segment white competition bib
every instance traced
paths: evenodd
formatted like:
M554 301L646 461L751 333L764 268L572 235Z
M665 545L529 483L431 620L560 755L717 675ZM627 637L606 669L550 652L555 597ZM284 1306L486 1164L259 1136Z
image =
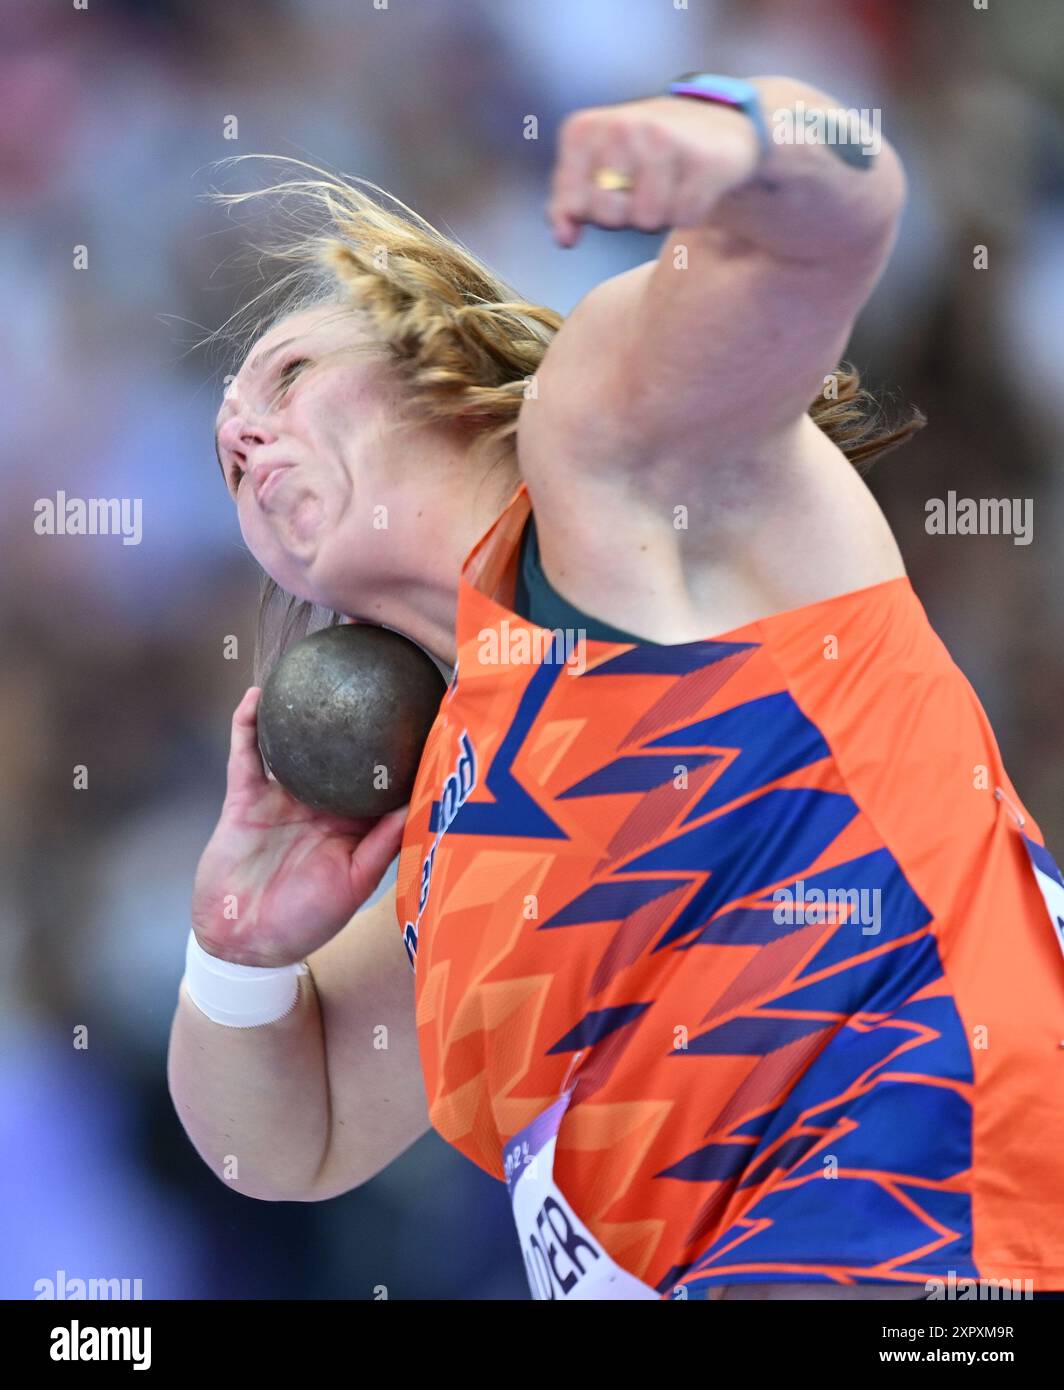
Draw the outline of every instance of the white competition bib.
M1021 831L1021 836L1028 854L1037 884L1045 901L1049 917L1059 945L1064 953L1064 876L1048 850L1033 841Z
M552 1177L557 1131L574 1092L572 1087L506 1144L503 1155L506 1179L533 1300L611 1300L660 1299L658 1292L615 1263L573 1211Z

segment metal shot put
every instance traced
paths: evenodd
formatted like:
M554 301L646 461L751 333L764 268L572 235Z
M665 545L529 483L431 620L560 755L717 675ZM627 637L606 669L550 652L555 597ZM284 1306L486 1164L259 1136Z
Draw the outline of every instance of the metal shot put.
M265 681L258 712L258 742L266 764L283 787L302 802L318 810L352 818L382 816L409 800L423 748L447 685L435 664L416 644L390 629L360 623L339 625L313 633L288 649Z

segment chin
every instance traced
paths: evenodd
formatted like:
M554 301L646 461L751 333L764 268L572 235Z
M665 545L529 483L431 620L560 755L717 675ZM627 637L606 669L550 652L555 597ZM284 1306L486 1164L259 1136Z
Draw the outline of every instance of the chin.
M317 592L321 586L315 583L312 572L313 557L303 557L286 547L282 548L275 544L268 547L252 548L252 553L263 571L283 592L300 601L318 604L324 602Z
M346 545L342 555L335 553L335 549L324 553L317 551L307 564L301 565L292 578L296 588L289 590L305 600L342 615L349 620L373 624L379 623L379 618L372 616L370 611L378 597L378 588L373 575L364 573L362 567L352 562L350 545Z

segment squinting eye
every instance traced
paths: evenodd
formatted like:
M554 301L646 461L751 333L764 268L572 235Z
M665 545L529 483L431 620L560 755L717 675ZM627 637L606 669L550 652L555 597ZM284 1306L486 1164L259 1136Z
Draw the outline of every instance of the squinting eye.
M302 358L289 361L281 368L279 375L279 383L282 389L286 389L299 372L309 365L309 359Z

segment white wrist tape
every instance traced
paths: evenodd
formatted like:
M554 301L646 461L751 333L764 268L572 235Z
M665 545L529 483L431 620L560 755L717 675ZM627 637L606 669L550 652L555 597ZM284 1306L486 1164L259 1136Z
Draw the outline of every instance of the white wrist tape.
M221 960L204 951L197 941L194 931L190 931L186 953L185 985L192 1000L203 1013L217 1023L238 1028L254 1027L277 1021L292 1011L298 998L298 978L310 969L304 962L280 967L254 967Z

